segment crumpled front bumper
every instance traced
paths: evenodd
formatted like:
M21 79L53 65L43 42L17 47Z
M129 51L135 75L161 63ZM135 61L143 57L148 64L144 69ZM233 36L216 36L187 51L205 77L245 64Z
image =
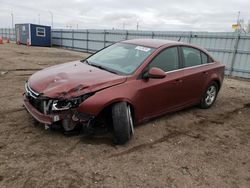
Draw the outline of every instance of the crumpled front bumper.
M47 115L40 112L34 107L32 105L26 97L24 95L24 105L26 109L32 116L34 118L41 123L43 123L49 125L53 124L55 122L59 121L63 119L65 115L64 113L52 114L47 114Z

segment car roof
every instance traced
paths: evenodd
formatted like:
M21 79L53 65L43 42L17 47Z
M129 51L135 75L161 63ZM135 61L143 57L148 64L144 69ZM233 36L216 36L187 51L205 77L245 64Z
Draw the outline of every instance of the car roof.
M164 45L182 44L185 44L182 42L173 41L169 40L157 39L132 39L130 40L126 40L121 42L124 43L139 45L144 46L145 46L153 48L158 48Z

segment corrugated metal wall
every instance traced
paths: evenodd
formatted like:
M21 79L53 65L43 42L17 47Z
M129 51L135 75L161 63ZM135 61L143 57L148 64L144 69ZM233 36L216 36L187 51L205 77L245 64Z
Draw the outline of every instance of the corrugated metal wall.
M226 74L246 78L250 78L250 34L241 33L241 34L231 32L227 33L202 32L183 32L175 31L171 32L167 31L135 31L113 30L66 30L54 29L52 32L52 44L59 47L66 48L74 50L83 51L92 53L101 49L106 46L118 41L129 39L140 38L153 38L173 40L177 41L178 40L189 43L197 45L207 49L216 59L220 61L226 65ZM0 29L0 36L6 37L10 36L11 40L15 38L13 30L9 29Z
M8 38L13 41L15 41L16 36L15 35L15 30L14 29L6 28L0 28L0 37L3 37L4 39Z

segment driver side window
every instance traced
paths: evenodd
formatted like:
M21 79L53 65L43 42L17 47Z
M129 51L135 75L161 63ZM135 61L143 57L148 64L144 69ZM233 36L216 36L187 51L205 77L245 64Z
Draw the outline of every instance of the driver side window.
M168 48L159 53L151 62L149 65L149 68L156 67L161 69L166 72L175 70L179 68L178 50L178 48L176 47L170 47L172 48Z

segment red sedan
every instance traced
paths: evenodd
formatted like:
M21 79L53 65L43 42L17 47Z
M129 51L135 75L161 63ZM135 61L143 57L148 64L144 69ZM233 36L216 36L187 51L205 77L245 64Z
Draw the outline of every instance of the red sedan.
M30 114L39 122L43 124L48 128L56 125L60 125L66 133L72 131L78 126L93 129L99 126L103 126L113 132L115 140L117 144L124 144L130 139L134 131L133 126L149 119L166 113L176 111L194 105L200 105L201 108L208 108L212 106L215 101L222 84L224 76L224 65L218 62L205 50L196 46L180 42L151 39L136 39L119 42L103 49L84 60L71 62L50 67L36 73L31 76L25 85L24 105Z

